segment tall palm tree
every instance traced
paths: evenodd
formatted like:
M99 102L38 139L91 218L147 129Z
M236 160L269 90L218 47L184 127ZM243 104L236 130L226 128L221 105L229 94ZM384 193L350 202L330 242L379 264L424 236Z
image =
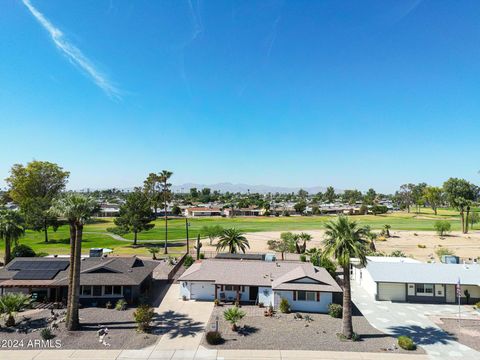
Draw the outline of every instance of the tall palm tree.
M80 275L81 267L81 250L84 224L95 212L98 208L96 201L92 198L76 194L70 193L54 201L51 210L52 213L59 217L65 218L68 222L70 227L70 259L67 313L66 326L69 331L80 329L79 316Z
M5 244L5 248L4 263L6 266L11 260L11 247L12 241L17 245L19 238L23 236L25 232L23 219L17 211L9 210L0 210L0 239L4 240Z
M342 333L347 339L351 339L353 335L352 314L351 292L350 281L350 258L358 258L361 266L365 266L367 261L366 256L367 246L366 235L368 230L363 227L359 227L355 221L350 221L347 217L341 216L335 221L328 222L325 226L324 252L329 256L334 257L337 262L343 269L344 286L343 293L343 310Z
M217 251L224 249L228 247L229 253L237 253L240 249L244 254L247 248L250 248L249 243L243 232L240 231L235 228L231 228L229 229L225 229L220 236L217 245Z
M168 254L168 249L167 245L168 237L168 225L167 204L171 197L171 189L170 191L171 184L167 182L174 173L166 170L164 170L159 174L159 178L161 185L161 192L164 208L165 230L164 254Z
M306 252L307 242L312 240L312 235L311 235L307 233L303 232L298 235L298 239L303 241L303 244L301 245L297 245L299 251L298 252L303 254L304 253Z

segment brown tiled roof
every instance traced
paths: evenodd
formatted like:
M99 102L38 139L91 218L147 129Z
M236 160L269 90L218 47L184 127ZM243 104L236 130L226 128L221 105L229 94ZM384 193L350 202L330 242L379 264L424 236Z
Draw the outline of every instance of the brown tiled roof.
M341 292L340 287L325 269L313 266L311 263L281 261L281 262L229 260L208 259L193 264L179 279L179 281L205 281L225 285L239 285L262 286L271 287L275 290L299 290Z

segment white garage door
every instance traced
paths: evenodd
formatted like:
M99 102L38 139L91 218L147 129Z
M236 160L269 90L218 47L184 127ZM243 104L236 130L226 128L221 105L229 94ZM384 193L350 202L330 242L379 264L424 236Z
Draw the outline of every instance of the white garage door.
M378 283L378 296L379 300L400 301L406 301L406 288L405 284L401 283Z
M211 283L192 283L191 286L190 298L194 300L214 300L214 295L215 297L214 290L214 285Z

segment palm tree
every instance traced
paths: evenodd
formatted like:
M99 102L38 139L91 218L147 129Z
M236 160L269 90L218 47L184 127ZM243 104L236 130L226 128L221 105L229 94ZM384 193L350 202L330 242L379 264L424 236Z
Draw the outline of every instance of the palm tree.
M164 208L165 230L164 254L168 254L168 249L167 245L168 237L168 225L167 204L171 197L171 193L170 189L171 185L168 181L173 174L174 173L166 170L164 170L159 174L159 178L161 185L161 192Z
M367 261L366 256L366 247L367 241L365 240L367 231L364 227L359 227L355 221L351 221L346 217L340 216L337 221L331 221L325 225L324 251L327 255L335 258L337 262L343 269L343 280L344 284L343 299L343 310L342 333L347 339L351 339L353 335L352 314L351 292L350 281L350 258L359 258L360 265L365 266Z
M303 232L298 235L298 239L303 241L303 243L300 247L300 245L297 245L298 250L299 250L298 252L303 254L304 253L306 252L307 242L312 240L312 235Z
M0 239L5 241L5 248L4 265L7 265L11 260L11 246L12 240L17 246L19 238L23 236L25 232L23 219L17 211L9 210L0 210Z
M158 254L160 250L156 247L151 247L147 249L150 254L151 252L152 256L152 260L156 260L157 258L156 259L156 254Z
M241 310L236 306L234 306L224 311L224 319L229 322L230 322L232 326L232 330L235 331L237 330L237 322L241 320L246 314L245 312Z
M390 233L391 225L387 224L385 224L384 227L385 237L389 238L390 237Z
M203 235L208 237L209 239L209 244L212 245L214 240L221 235L222 231L223 233L223 228L219 225L214 225L210 226L203 226L200 231Z
M217 250L223 250L228 247L230 253L236 253L240 250L245 254L247 248L250 248L249 243L247 239L242 232L234 228L225 229L220 236L217 245Z
M369 242L369 248L371 252L375 253L376 251L376 246L375 242L378 238L378 234L372 231L370 227L371 226L366 225L364 228L366 233L365 234L365 235Z
M67 219L70 227L70 259L67 313L66 326L69 331L80 329L79 316L80 273L81 269L81 251L84 223L94 214L98 207L96 201L92 198L72 193L70 193L60 198L55 200L50 211L57 216Z
M0 297L0 313L4 314L6 320L5 322L5 326L10 327L15 326L15 313L23 309L29 305L31 300L29 295L26 295L22 293L8 293Z

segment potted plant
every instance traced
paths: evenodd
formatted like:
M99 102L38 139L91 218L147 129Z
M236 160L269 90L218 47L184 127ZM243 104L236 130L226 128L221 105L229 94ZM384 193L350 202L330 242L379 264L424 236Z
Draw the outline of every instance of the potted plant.
M264 307L264 303L263 302L259 302L258 304L259 308L263 308Z

